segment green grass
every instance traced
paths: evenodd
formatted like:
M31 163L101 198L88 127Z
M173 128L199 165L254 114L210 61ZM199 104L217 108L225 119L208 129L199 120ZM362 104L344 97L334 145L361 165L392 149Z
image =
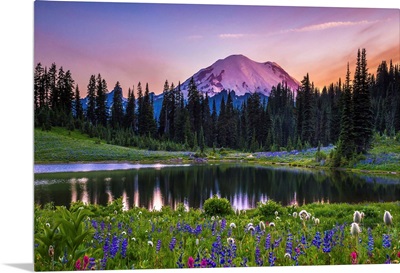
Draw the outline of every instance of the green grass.
M88 162L111 161L140 161L144 162L163 161L167 161L173 159L186 157L185 153L180 152L149 151L112 145L107 144L103 141L89 137L77 131L69 131L63 128L52 128L50 132L45 132L39 129L35 129L34 144L34 163L72 162Z
M175 160L179 158L185 161L189 160L189 152L148 151L147 150L110 145L98 139L88 137L88 136L77 131L69 131L63 128L52 128L50 132L45 132L39 129L35 129L35 141L34 145L35 151L34 155L35 163L72 162L93 162L116 161L139 161L143 163L160 162L166 162ZM250 162L266 164L286 165L296 167L327 168L329 163L329 154L333 147L321 149L326 157L325 165L315 160L315 150L293 154L288 154L264 157L258 157L256 153L241 152L229 149L217 149L214 151L209 147L205 152L209 161L235 161ZM400 141L394 137L390 138L385 136L375 136L373 143L373 147L367 155L363 156L355 163L350 164L344 169L355 171L367 171L375 173L391 173L400 174Z
M303 206L275 207L260 209L261 206L270 206L262 203L258 208L225 215L207 215L203 210L190 208L187 212L182 204L174 210L167 206L158 211L152 211L136 207L124 211L120 198L107 206L85 205L81 202L75 203L68 209L64 207L54 208L50 203L42 208L35 206L34 237L35 241L34 254L35 271L44 271L75 270L79 264L82 269L84 257L91 258L91 264L86 264L86 269L94 266L96 270L107 269L154 269L188 267L189 258L198 259L197 264L204 260L206 267L227 267L260 266L260 260L263 266L324 265L363 264L384 264L390 257L390 263L399 263L400 232L400 202L385 203L337 204L311 204ZM364 213L364 217L359 225L362 231L356 236L350 233L350 226L353 221L353 213L357 210ZM392 225L386 226L382 219L385 210L390 211L393 217ZM303 209L312 214L309 220L303 221L298 216ZM54 250L54 255L49 256L50 245ZM351 253L357 253L357 258L352 260ZM285 257L287 252L291 252L291 258ZM254 228L253 232L249 228L250 222ZM319 218L319 224L312 218ZM298 217L292 216L295 211ZM271 257L275 258L272 265ZM269 226L272 221L275 226ZM279 211L277 216L274 211Z

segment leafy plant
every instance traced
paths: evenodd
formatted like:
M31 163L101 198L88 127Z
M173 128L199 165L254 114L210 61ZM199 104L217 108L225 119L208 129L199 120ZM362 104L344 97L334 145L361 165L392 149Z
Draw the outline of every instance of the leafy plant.
M230 202L225 198L220 198L216 195L212 196L214 197L207 199L204 203L204 207L203 205L206 214L210 216L223 216L228 215L233 213L233 211Z

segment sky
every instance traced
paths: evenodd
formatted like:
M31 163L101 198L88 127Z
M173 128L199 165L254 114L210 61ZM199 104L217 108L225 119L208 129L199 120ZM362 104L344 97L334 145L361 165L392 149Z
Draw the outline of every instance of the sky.
M151 92L161 93L166 79L170 83L183 82L199 70L233 54L242 54L257 62L274 61L300 82L307 73L316 86L320 88L345 77L347 61L353 74L358 48L366 48L369 72L375 73L377 65L383 60L399 63L400 16L399 9L381 8L345 8L269 6L222 5L129 3L36 1L34 7L34 63L49 67L54 62L65 70L70 70L73 78L78 85L82 96L86 96L90 76L100 74L107 82L108 89L112 90L118 80L126 96L129 87L136 87L139 81L143 84L148 83Z

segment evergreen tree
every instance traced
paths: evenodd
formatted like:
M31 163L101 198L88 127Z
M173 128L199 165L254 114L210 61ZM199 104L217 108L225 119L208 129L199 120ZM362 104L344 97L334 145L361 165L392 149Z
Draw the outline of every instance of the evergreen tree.
M122 89L118 80L115 85L114 90L113 103L111 109L111 124L113 128L120 128L123 123L124 113L122 101Z
M167 135L168 137L169 129L169 119L168 121L170 103L169 102L171 93L170 92L170 88L167 80L166 80L164 85L163 94L163 98L162 105L159 118L159 127L158 131L160 136Z
M105 127L107 126L108 116L108 111L106 102L107 92L107 86L106 81L102 78L100 74L98 74L96 81L96 119L98 124L100 124Z
M91 75L88 86L87 87L87 96L88 100L86 113L86 117L89 122L93 124L97 123L96 122L96 82L95 75Z
M362 48L362 51L358 50L357 57L356 67L353 84L353 98L354 120L353 124L354 128L354 134L356 149L356 153L365 153L371 146L373 131L372 132L373 127L372 120L373 120L371 108L371 102L369 90L368 73L366 57L366 50Z
M44 95L45 91L44 80L44 69L42 66L40 62L36 65L34 75L34 110L36 111L40 108L44 106Z
M301 82L302 86L301 86L303 98L302 99L303 106L302 119L301 129L302 133L301 138L304 143L313 144L314 136L314 128L313 103L313 90L312 86L310 82L308 73Z
M218 117L216 107L216 102L217 101L213 100L211 117L210 134L210 140L209 146L213 146L217 145L218 141L218 121Z
M346 79L344 87L343 100L343 107L341 121L341 127L339 139L340 144L337 149L340 156L349 159L351 158L354 152L354 147L353 122L353 103L351 90L349 64L347 64L347 68Z
M60 110L66 114L66 115L70 115L72 112L72 106L74 99L74 81L72 78L71 72L68 70L64 73L63 69L64 68L60 67L58 77L57 86L59 97L59 102L58 102Z
M82 119L83 117L83 111L80 97L80 93L78 85L76 85L75 92L75 104L74 102L75 110L75 117L78 119Z
M191 130L198 133L201 126L201 112L200 95L195 84L193 77L190 80L188 88L188 100L187 107L191 126Z
M54 63L52 63L47 75L47 83L49 94L50 106L53 110L57 109L58 104L59 100L59 96L56 85L57 81L57 71L56 64Z
M131 90L129 87L128 94L128 99L125 116L125 127L132 130L134 132L136 131L135 124L135 101L134 88Z

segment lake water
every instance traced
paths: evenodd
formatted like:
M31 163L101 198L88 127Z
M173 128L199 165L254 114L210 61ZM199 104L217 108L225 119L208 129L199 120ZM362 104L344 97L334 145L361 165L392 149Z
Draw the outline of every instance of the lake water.
M245 164L164 165L160 164L147 165L129 164L97 164L62 164L34 165L34 199L36 204L45 204L52 201L56 205L64 205L68 207L71 203L79 200L88 203L104 205L113 200L122 197L126 209L138 206L158 210L165 205L175 208L178 203L182 203L188 207L201 208L205 200L216 194L221 197L227 198L235 209L246 209L256 207L257 203L271 199L284 205L295 204L303 204L316 202L335 203L348 203L392 201L400 200L400 177L378 177L342 172L305 170L303 169Z

